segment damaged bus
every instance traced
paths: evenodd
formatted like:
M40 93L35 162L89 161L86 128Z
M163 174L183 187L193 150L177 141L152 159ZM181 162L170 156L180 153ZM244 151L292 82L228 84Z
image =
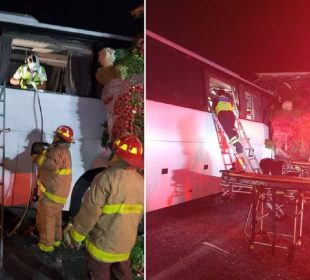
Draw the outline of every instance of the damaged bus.
M146 193L147 211L159 209L220 192L220 170L225 169L211 112L208 103L209 91L220 88L233 93L235 102L238 108L240 119L258 160L267 157L271 157L271 150L265 148L265 139L269 139L269 131L267 123L267 110L274 97L271 93L244 79L238 75L159 35L147 30L146 33L147 43L146 122L146 178Z
M71 145L73 186L79 177L87 170L104 165L108 158L109 151L101 148L102 126L106 119L106 113L100 98L100 91L95 79L95 74L97 63L97 52L104 47L117 48L126 48L132 43L132 38L104 33L41 23L31 16L1 12L0 16L1 32L0 42L1 76L1 93L5 92L4 120L2 130L6 128L4 148L5 153L4 166L4 198L6 206L24 205L28 202L33 174L33 169L30 151L32 143L40 141L52 143L54 130L60 125L67 125L73 128L74 132L75 144ZM24 90L9 84L10 79L18 67L23 64L26 57L33 52L37 54L47 73L47 82L45 91ZM68 210L70 202L70 196L64 209Z

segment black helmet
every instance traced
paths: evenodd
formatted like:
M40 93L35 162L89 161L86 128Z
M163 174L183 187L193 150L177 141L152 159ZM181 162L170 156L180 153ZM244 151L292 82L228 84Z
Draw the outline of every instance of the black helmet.
M218 89L217 92L218 95L221 96L227 96L227 92L223 89Z

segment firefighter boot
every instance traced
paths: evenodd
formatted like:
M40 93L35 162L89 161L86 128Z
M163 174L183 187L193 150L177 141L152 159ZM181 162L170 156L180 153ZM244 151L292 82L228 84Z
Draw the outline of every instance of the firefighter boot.
M237 154L236 157L235 170L238 172L245 172L246 166L245 161L243 155L244 154Z
M61 213L63 205L54 203L45 199L40 199L37 211L36 223L39 233L39 241L38 246L41 251L46 252L54 252L54 246L59 244L61 239L61 219Z

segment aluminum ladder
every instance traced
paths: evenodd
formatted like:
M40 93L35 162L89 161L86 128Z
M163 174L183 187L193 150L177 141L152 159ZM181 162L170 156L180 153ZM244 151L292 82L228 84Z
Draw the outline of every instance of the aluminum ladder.
M236 115L237 126L236 128L239 136L239 140L243 147L243 156L242 156L236 152L220 122L217 116L212 107L212 98L208 98L209 104L217 134L217 136L220 147L225 170L230 170L233 166L233 159L232 154L233 154L245 171L255 173L262 173L261 169L252 147L240 120L238 118L238 113L235 104L233 104L235 117Z
M6 87L5 80L4 78L0 76L0 189L1 195L0 193L1 198L0 215L0 268L4 267L3 266L3 247L4 239L3 241L4 235L4 206L5 194L4 190L5 184L5 132L9 132L11 130L6 128L5 118L6 112Z

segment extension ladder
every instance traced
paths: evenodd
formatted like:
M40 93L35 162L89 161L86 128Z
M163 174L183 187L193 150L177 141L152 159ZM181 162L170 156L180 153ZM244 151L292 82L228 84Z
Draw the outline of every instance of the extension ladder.
M224 165L225 170L233 169L233 160L232 153L239 162L245 171L253 173L262 173L259 163L255 155L254 150L252 147L240 120L239 121L238 115L239 115L235 104L233 104L234 114L236 118L237 126L237 131L239 136L239 140L243 147L243 154L241 155L236 152L219 120L218 119L216 114L212 108L212 104L209 102L213 100L208 98L210 108L215 126L218 140ZM281 217L285 215L285 212L276 203L276 210L275 212L277 217ZM271 198L269 195L266 202L266 206L271 210L273 209ZM240 192L244 192L241 187L237 187L234 191ZM225 190L223 194L224 196L230 192L230 190Z
M209 103L211 111L217 134L217 136L220 147L225 170L229 170L229 169L233 168L233 159L232 154L233 154L245 171L255 173L262 173L257 159L255 155L254 150L252 147L240 120L238 119L236 109L234 111L235 117L236 115L237 126L236 128L239 136L239 140L243 147L243 155L239 154L236 152L220 122L210 103L211 99L209 99ZM233 103L233 107L236 108L236 107Z
M4 185L5 179L5 168L4 164L5 158L5 132L9 132L11 130L6 128L5 120L6 106L5 108L6 103L5 80L4 78L0 76L0 185L1 199L0 204L1 202L0 215L0 268L4 267L3 266L3 248L4 226L4 206L5 194L4 189L5 183Z

